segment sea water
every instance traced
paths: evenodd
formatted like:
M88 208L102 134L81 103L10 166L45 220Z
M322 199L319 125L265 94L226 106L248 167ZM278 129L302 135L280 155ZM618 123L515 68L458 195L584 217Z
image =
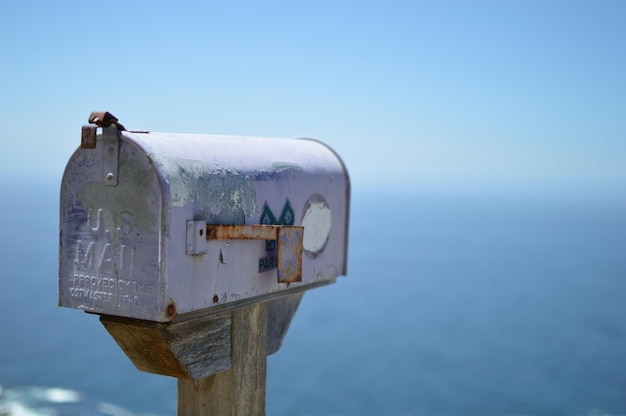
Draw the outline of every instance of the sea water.
M420 415L439 416L468 415L626 415L626 205L616 200L601 199L485 197L392 192L354 191L351 210L349 276L339 278L336 284L307 292L280 350L268 359L267 390L267 415L312 416ZM138 372L94 316L57 306L58 182L21 181L0 186L3 203L0 210L0 415L176 415L176 379Z

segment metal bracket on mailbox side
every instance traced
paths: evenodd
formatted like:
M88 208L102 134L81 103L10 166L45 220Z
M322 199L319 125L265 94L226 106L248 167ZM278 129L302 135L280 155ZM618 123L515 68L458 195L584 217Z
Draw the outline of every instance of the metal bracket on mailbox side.
M206 224L206 240L231 240L235 239L256 240L276 240L278 248L278 283L302 282L302 255L304 227L300 226L268 225L224 225Z
M119 164L119 141L118 130L116 126L111 127L104 127L102 130L104 149L104 158L103 162L104 172L104 181L106 186L117 186L118 182Z
M201 255L207 252L206 224L206 221L197 220L187 220L186 247L186 253L189 255Z
M95 149L97 141L97 129L102 128L102 138L104 150L103 165L103 179L106 186L117 186L119 181L118 177L119 173L119 146L120 144L119 131L125 129L115 116L107 112L96 112L90 113L89 120L90 125L86 125L82 127L81 138L81 148L88 149Z

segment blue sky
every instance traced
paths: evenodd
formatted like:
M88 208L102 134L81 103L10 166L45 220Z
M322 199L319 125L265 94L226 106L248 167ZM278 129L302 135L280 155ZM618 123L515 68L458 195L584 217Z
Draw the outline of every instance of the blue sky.
M0 109L1 135L0 172L5 179L24 175L59 179L64 165L80 141L79 130L92 110L107 110L118 116L127 127L157 131L319 138L332 146L345 158L356 190L393 188L400 191L489 192L519 194L617 195L626 201L626 1L441 1L388 1L230 2L32 2L3 2L0 8L3 23L0 27Z

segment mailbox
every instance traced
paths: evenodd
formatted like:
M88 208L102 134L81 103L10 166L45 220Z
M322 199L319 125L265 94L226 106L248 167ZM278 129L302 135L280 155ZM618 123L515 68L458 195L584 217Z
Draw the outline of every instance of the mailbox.
M64 172L60 202L59 305L105 315L166 323L186 314L226 310L261 301L270 300L332 282L346 271L349 200L349 178L345 166L334 151L319 141L308 139L283 139L127 131L108 113L92 113L89 125L83 127L81 146L71 157Z

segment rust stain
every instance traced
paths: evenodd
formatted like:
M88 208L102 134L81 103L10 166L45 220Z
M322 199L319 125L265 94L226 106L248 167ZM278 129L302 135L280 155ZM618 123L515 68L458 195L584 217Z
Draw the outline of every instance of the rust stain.
M304 227L284 226L279 228L278 249L278 283L285 283L302 282L302 261L303 239Z
M272 225L227 225L207 224L207 240L229 240L233 239L256 240L277 240L279 235L279 230L282 226Z
M169 319L173 319L176 315L177 314L177 310L176 306L174 302L170 302L167 307L166 310L166 317Z
M96 146L96 142L97 130L96 126L84 125L82 126L81 141L81 148L90 149L94 149Z

